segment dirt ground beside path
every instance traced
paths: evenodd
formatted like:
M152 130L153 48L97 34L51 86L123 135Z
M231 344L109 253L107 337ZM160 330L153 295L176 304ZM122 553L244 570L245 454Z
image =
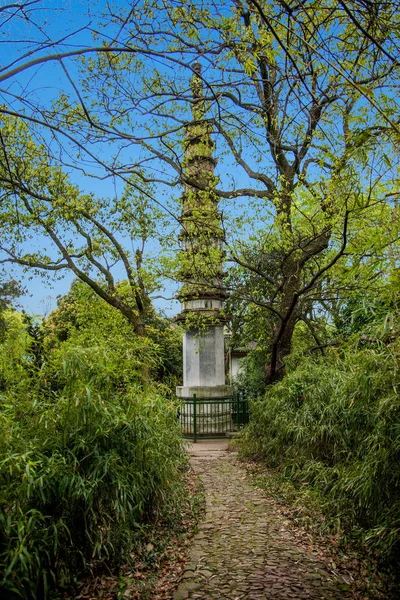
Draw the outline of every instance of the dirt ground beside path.
M326 565L300 545L271 499L266 497L261 490L252 487L246 471L237 460L236 454L228 451L227 441L200 441L188 447L192 466L203 482L206 499L206 513L198 534L194 538L188 562L181 583L173 596L174 600L198 599L207 600L287 600L291 599L330 600L352 598L347 581L336 578L327 570Z

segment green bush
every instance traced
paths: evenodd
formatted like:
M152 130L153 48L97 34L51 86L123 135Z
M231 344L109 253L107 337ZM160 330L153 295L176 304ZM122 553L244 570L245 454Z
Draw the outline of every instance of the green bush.
M56 366L52 372L48 364L46 370L53 389L59 385L58 377L59 361L57 354L64 353L66 347L80 347L97 346L111 349L116 358L112 363L113 377L119 378L122 386L127 381L139 383L143 381L144 366L153 383L157 382L159 389L166 394L174 393L181 374L182 357L181 352L181 333L175 325L152 310L146 321L146 336L138 337L134 332L132 327L121 313L110 306L98 296L85 284L79 281L74 281L69 292L59 299L57 308L43 321L43 351L47 360ZM118 290L122 293L125 284L121 283Z
M284 380L268 389L264 399L253 403L251 422L244 437L242 450L246 455L263 460L271 467L278 468L300 486L308 485L318 492L327 509L343 522L343 526L358 534L382 556L394 556L400 545L400 453L399 340L394 336L385 334L379 338L375 335L359 336L342 351L334 350L327 356L316 359L308 358L290 370Z
M117 357L103 347L73 348L66 344L64 353L60 350L57 356L63 388L52 391L45 386L46 370L44 366L36 381L25 379L22 385L9 383L0 399L0 592L6 597L47 598L54 584L67 584L84 569L105 561L110 568L125 558L140 537L142 529L156 514L173 514L179 508L181 472L183 458L180 433L175 406L150 388L144 391L126 379L123 386L113 374ZM3 362L5 375L10 366ZM56 368L53 361L51 372Z

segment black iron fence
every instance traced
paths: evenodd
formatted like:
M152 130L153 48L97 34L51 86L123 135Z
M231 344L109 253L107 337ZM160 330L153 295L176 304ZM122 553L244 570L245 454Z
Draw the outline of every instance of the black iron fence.
M195 441L199 438L218 438L225 437L227 433L238 431L244 425L248 423L249 416L248 401L243 392L238 392L228 397L198 398L194 395L190 398L183 398L179 415L184 437L190 438Z

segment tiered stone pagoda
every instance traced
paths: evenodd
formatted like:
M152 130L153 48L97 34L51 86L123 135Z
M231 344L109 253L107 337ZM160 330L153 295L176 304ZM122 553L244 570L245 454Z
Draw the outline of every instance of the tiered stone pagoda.
M179 294L182 310L178 318L185 323L186 330L183 341L183 386L177 387L177 397L189 399L195 395L197 399L230 397L233 389L225 383L224 325L227 319L223 311L224 301L227 295L223 287L224 235L221 225L221 216L218 210L218 197L215 191L217 179L214 173L216 161L213 157L214 143L211 137L211 126L204 116L206 112L200 66L197 62L193 67L194 75L191 82L193 96L192 105L192 120L186 130L184 170L185 188L182 200L181 230L181 280L183 284ZM207 406L203 409L215 417L215 432L222 426L218 424L218 406L214 405L213 411ZM229 418L226 422L225 428L229 429Z

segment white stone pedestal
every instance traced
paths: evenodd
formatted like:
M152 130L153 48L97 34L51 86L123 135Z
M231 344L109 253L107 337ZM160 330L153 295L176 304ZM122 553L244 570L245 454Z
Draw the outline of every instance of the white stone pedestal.
M202 436L223 435L228 431L232 431L232 403L222 400L232 398L232 387L225 384L225 362L224 333L222 325L210 326L203 332L193 329L184 334L183 345L183 385L176 388L177 397L182 399L186 403L180 418L185 434ZM194 406L194 396L196 400L196 410ZM196 433L193 427L196 421Z

